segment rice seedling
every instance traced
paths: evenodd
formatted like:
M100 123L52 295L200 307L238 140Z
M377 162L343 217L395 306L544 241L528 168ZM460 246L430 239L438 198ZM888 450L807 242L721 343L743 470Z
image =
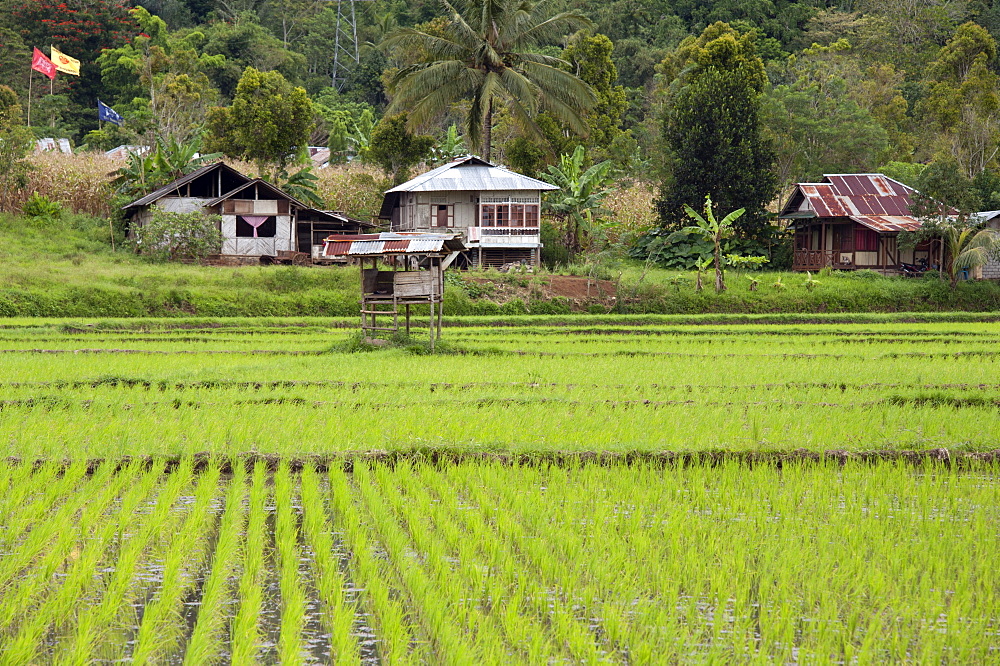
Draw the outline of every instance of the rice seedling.
M184 650L184 663L192 665L217 663L225 660L224 647L229 616L227 605L233 591L233 576L241 558L242 537L245 525L246 509L244 502L246 495L246 473L244 465L236 465L226 496L224 514L220 524L218 540L212 556L210 571L203 587L195 626Z
M130 528L142 518L136 511L143 499L149 495L158 481L159 469L153 468L144 474L124 493L116 509L117 513L104 520L89 520L85 512L77 526L81 529L74 548L63 565L63 579L60 585L41 598L36 607L24 613L25 618L16 631L0 651L6 664L35 664L46 651L43 640L47 632L63 633L62 627L72 619L79 599L86 598L97 582L94 573L102 559L107 557L107 551L117 535ZM138 474L136 469L129 469L119 474L122 484L132 481ZM39 592L33 592L31 596L38 600Z
M332 660L338 664L356 664L360 657L357 639L353 635L355 616L357 609L355 604L346 598L347 581L339 566L341 550L335 542L328 521L328 511L325 499L320 489L319 478L315 470L309 465L301 471L300 482L303 533L314 556L316 586L325 610L323 617L325 625L330 634Z
M194 501L181 529L166 555L161 581L155 597L146 604L137 633L135 647L130 657L134 663L145 664L161 660L178 646L183 638L183 626L175 620L180 616L185 593L196 584L196 572L204 559L209 532L214 526L215 516L208 508L218 492L219 470L218 465L211 465L199 478Z
M299 531L294 511L292 505L295 493L287 462L282 462L275 476L275 501L277 507L275 517L275 536L280 582L281 606L281 623L278 644L278 655L282 664L303 664L303 651L302 636L305 620L306 595L299 573L299 551L298 547Z
M356 587L363 590L362 602L370 611L371 622L378 638L376 649L379 658L393 664L419 663L424 652L424 643L418 642L406 607L395 590L391 590L389 581L393 579L393 574L375 553L375 549L382 546L373 540L368 528L361 520L361 513L356 506L350 482L342 469L334 467L329 471L331 505L335 528L341 530L345 546L350 553L349 570Z
M259 463L254 466L249 501L248 519L242 565L242 573L238 587L239 608L230 626L231 646L231 663L250 664L256 663L261 644L260 614L263 603L263 588L265 571L266 513L265 507L269 496L264 465Z
M96 655L112 659L123 658L127 636L134 633L136 620L133 606L128 603L141 593L141 586L137 585L136 576L144 556L151 556L152 545L159 540L165 540L174 533L182 516L178 511L173 518L171 513L183 491L191 482L192 472L190 461L184 461L165 481L141 528L128 536L120 535L112 565L104 567L103 586L86 607L78 610L75 627L60 641L54 661L58 664L80 666L93 662Z

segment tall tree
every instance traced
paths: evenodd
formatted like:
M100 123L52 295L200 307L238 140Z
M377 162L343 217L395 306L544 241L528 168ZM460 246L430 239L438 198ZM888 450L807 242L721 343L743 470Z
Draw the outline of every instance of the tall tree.
M526 131L540 139L545 138L533 118L539 110L546 110L578 132L585 133L586 127L580 112L594 104L595 95L589 86L564 68L567 64L564 60L537 52L542 45L590 24L584 16L575 12L564 12L548 17L546 3L527 0L441 0L449 16L441 36L406 27L395 31L382 42L383 48L415 48L423 54L419 62L400 69L391 80L393 98L388 112L408 110L411 126L420 126L446 110L455 102L471 99L467 119L467 135L485 158L490 159L494 109L501 104L509 109Z
M657 204L662 226L669 229L681 226L686 218L684 204L711 196L721 210L747 209L735 227L737 237L747 240L764 240L770 226L765 207L776 195L775 155L771 145L762 133L761 99L768 82L761 59L757 56L752 35L739 33L723 22L708 26L699 37L689 37L660 65L666 87L662 127L667 171Z
M996 41L983 27L971 22L959 27L954 36L939 52L937 58L928 69L927 95L917 108L921 116L935 133L931 138L939 150L947 151L956 159L968 178L972 178L994 162L1000 150L1000 80L991 68L995 66L998 52Z
M210 134L207 142L209 150L222 152L228 155L255 161L259 175L268 173L268 166L275 166L274 172L282 170L307 143L313 120L311 103L304 89L292 85L278 72L264 72L248 67L240 79L232 105L228 108L216 107L210 108L208 123Z
M0 85L0 210L7 210L10 196L26 185L29 168L26 158L32 143L32 134L23 124L21 110L16 93L9 87Z
M152 144L156 136L186 144L201 129L208 107L217 102L218 95L207 74L225 65L225 57L220 55L211 56L197 52L206 37L200 32L170 33L165 22L142 7L136 7L129 12L138 27L137 34L127 43L120 47L103 51L98 60L105 89L105 102L115 101L129 105L134 111L125 115L133 129L141 130L139 119L147 120L152 136L145 136L145 142Z
M385 117L376 124L372 131L367 159L381 167L392 180L395 186L407 180L411 168L429 156L434 143L434 137L427 135L414 135L406 129L407 120L406 113Z

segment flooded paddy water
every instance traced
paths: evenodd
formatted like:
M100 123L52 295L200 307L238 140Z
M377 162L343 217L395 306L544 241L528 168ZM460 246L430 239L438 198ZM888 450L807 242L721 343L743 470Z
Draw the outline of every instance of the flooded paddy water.
M84 476L69 491L84 503L96 501L112 479L129 476L102 512L49 529L44 515L19 523L45 495L30 492L25 506L2 506L0 537L0 659L5 663L38 663L84 656L95 663L132 662L138 653L159 663L185 663L199 624L214 616L209 654L223 663L230 658L237 616L248 592L239 584L251 551L245 518L262 508L265 525L259 599L251 625L252 653L263 664L295 658L299 663L383 663L400 654L417 661L439 663L457 652L475 663L597 660L614 663L644 663L664 653L677 660L748 659L851 662L925 660L989 661L1000 657L1000 584L990 558L1000 546L1000 479L995 462L959 471L940 463L806 464L792 466L724 464L681 467L589 464L570 466L463 463L451 465L357 463L351 474L340 468L313 474L319 491L307 504L296 473L213 475L214 461L198 473L189 465L158 475L128 527L109 541L98 537L123 518L119 499L144 474L138 466ZM202 604L223 536L239 525L220 603ZM11 464L0 470L3 485L14 496L46 475L45 469ZM289 474L291 495L278 496L273 474ZM248 497L263 482L261 507L245 499L227 507L225 498ZM278 511L294 516L292 534L276 529ZM316 528L325 531L330 548L320 553L313 549ZM148 622L158 622L156 644L147 646ZM175 474L186 475L181 489L165 488ZM122 558L131 565L124 588L119 581ZM81 616L78 604L107 612ZM296 554L290 569L278 550ZM76 569L85 562L93 570L82 577ZM95 641L81 646L76 638L91 634ZM331 598L326 580L340 581ZM297 628L289 648L288 622ZM233 510L240 520L223 520Z

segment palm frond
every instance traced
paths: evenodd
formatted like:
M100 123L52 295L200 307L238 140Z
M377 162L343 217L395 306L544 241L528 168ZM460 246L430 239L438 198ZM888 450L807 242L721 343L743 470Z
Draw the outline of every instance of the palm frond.
M535 25L521 32L515 45L535 45L545 40L556 38L572 33L578 30L593 27L593 23L588 17L581 13L572 11L563 12L539 22Z
M520 68L526 76L535 83L546 97L555 97L566 103L582 109L589 109L596 103L597 99L593 89L586 83L571 73L539 62L526 61L522 63Z
M519 102L528 114L532 116L537 112L538 98L538 88L528 79L522 74L510 68L506 68L500 72L500 80L509 97Z
M384 38L378 45L380 49L387 50L398 48L410 48L414 47L422 49L427 52L430 61L445 59L462 59L468 56L468 47L454 40L435 35L431 35L412 28L398 28Z
M475 17L475 12L470 11L470 5L473 3L463 2L457 2L453 3L448 0L442 0L442 3L449 13L449 27L454 33L455 40L464 44L469 44L474 43L479 40L481 36L476 28L475 21L471 25L467 20L466 16Z
M565 66L570 66L569 62L560 58L538 53L524 52L514 54L514 59L518 64L522 62L531 62L558 68Z
M473 94L478 87L480 82L485 75L479 71L465 69L459 73L457 77L433 90L428 94L411 105L407 106L409 124L413 127L423 127L439 114L448 108L455 100L467 97Z
M579 112L573 107L554 96L546 95L541 98L541 104L542 108L548 111L558 120L568 125L573 131L585 137L587 133L587 126Z
M540 146L547 148L549 144L541 127L537 124L532 116L524 106L521 99L512 98L507 100L507 110L513 115L515 123L531 138L539 142Z
M408 73L395 84L396 93L393 98L389 112L392 113L403 110L407 110L408 106L419 101L443 87L453 86L459 77L468 70L460 61L448 60L436 63L408 68Z
M967 229L958 237L960 242L955 249L955 266L961 268L975 268L985 265L1000 249L1000 236L994 231L990 229L984 229L977 232Z

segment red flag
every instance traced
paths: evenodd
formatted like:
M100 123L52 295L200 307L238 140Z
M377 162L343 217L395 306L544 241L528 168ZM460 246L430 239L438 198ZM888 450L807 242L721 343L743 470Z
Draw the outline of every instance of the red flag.
M34 47L31 69L38 71L49 78L50 80L55 78L57 70L55 64L38 49Z

